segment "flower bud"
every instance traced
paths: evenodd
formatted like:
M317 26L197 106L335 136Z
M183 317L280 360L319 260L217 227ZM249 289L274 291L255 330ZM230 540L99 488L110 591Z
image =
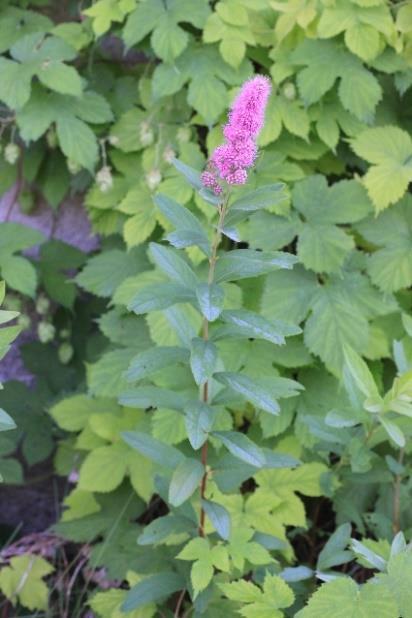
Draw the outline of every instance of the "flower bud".
M296 89L295 85L291 82L287 82L283 87L282 91L284 96L286 99L291 101L295 99L296 97Z
M20 155L20 150L19 146L14 143L10 143L5 147L4 154L4 158L10 165L14 165L17 161Z
M140 140L143 146L148 146L152 144L154 140L154 135L152 130L150 127L149 123L145 122L141 122L140 127L139 134Z
M62 339L68 339L70 337L70 333L69 329L62 329L59 333L59 337Z
M42 294L37 298L35 308L36 308L36 312L40 315L46 315L50 308L50 302L48 298L44 295Z
M162 177L159 170L155 168L151 169L146 175L146 180L148 187L152 190L156 189L157 187L160 183L162 179Z
M108 192L112 188L113 184L113 179L110 166L105 165L97 172L96 177L96 181L98 185L101 192L104 193Z
M41 343L47 343L53 340L55 335L55 328L52 323L47 322L43 321L38 323L37 330L37 334L39 339Z
M17 323L22 329L23 330L27 330L31 325L31 321L29 316L24 314L22 314L18 317L17 322Z
M67 167L70 173L73 175L77 174L81 169L81 168L80 164L75 161L71 159L67 159L66 162Z
M164 149L163 154L163 159L166 163L171 164L176 156L176 154L172 147L169 145Z
M116 135L110 135L108 139L110 145L115 146L117 146L118 145L120 140L119 139Z
M70 343L66 342L64 342L59 346L58 351L58 355L59 359L62 364L68 364L72 358L74 352L73 348Z

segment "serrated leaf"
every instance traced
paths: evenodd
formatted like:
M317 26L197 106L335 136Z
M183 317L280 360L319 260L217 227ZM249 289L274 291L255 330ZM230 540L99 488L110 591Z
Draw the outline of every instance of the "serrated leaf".
M131 382L140 380L150 374L164 368L179 362L185 363L189 361L189 351L183 348L172 346L168 347L162 346L143 351L132 360L126 373L126 379Z
M296 256L283 252L264 252L254 251L250 249L236 249L225 254L217 260L215 272L215 282L230 281L235 281L240 279L253 277L269 273L278 269L291 269L297 261Z

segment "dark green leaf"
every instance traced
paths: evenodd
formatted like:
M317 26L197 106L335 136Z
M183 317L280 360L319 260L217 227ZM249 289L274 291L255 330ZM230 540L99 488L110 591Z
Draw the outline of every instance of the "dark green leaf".
M184 588L186 584L182 576L170 571L168 572L165 571L152 575L141 581L129 591L121 608L123 612L128 612L168 596L179 590Z
M234 337L260 339L266 340L278 345L285 344L285 337L299 334L301 330L298 326L294 326L279 320L270 321L256 313L240 309L239 310L223 311L220 319L228 325L216 330L213 334L214 340L226 337Z
M212 322L218 318L222 310L224 302L224 292L222 288L215 284L209 285L205 283L197 286L196 291L196 296L202 313L208 321Z
M189 441L193 449L197 450L202 446L208 437L208 434L212 428L216 413L214 408L203 402L196 400L190 400L185 406L185 423Z
M127 381L137 381L154 372L179 362L185 363L189 361L189 352L187 349L174 346L159 346L142 352L135 357L131 362L126 374Z
M218 355L216 346L209 341L206 341L197 337L191 340L190 364L193 375L197 385L203 385L212 375L215 369Z
M189 166L178 159L174 159L173 164L178 171L182 174L195 189L199 190L203 188L202 183L200 179L200 172Z
M156 544L166 540L169 535L173 535L181 533L187 533L194 524L188 518L172 514L170 514L162 517L159 517L147 525L137 539L138 544L142 546Z
M177 507L181 505L192 495L199 485L204 473L204 467L199 461L192 458L187 458L180 462L172 476L169 489L169 501L173 506Z
M211 501L203 499L202 504L203 509L221 538L225 540L229 539L231 532L231 520L230 515L226 508L221 505Z
M162 466L174 469L184 460L183 454L177 449L160 441L155 439L147 433L128 431L122 433L123 440L130 446L149 459Z
M198 282L196 275L186 261L172 249L156 243L150 243L150 253L156 265L174 281L182 285L193 289L197 286Z
M291 269L297 261L296 256L283 252L261 252L248 249L237 249L227 253L218 259L215 271L215 282L231 281L263 275L279 269Z
M128 304L128 309L133 311L137 314L147 313L153 311L167 308L175 304L193 301L195 297L192 290L185 286L175 283L160 283L148 286L144 288L135 295L132 301Z
M285 191L285 183L275 183L275 184L263 186L251 192L246 194L233 202L230 206L230 211L234 210L247 211L252 211L277 205L286 200L287 200L287 195Z
M173 409L180 411L183 410L186 400L184 396L177 392L170 390L149 386L142 386L123 393L119 396L119 401L122 405L139 408L159 407Z
M259 468L265 467L265 456L261 449L254 444L246 435L238 432L228 431L217 431L211 434L220 439L232 455L252 466Z

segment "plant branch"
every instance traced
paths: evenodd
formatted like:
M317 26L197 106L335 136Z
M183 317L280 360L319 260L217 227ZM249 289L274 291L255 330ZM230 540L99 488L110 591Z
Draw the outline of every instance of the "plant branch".
M401 473L396 475L394 483L393 504L393 531L396 535L400 530L400 514L401 510L400 497L401 483L402 477ZM404 448L401 448L399 452L398 462L400 466L403 464L404 452Z
M209 286L213 283L214 274L217 260L217 252L222 236L221 231L228 206L229 192L222 203L218 206L219 212L219 218L212 246L211 256L209 260L208 281ZM205 496L207 480L208 439L202 446L201 455L201 461L205 469L200 485L200 495L202 501ZM205 512L201 503L200 511L199 528L199 535L204 537L205 517ZM203 338L206 342L209 338L209 320L204 316L203 323ZM203 387L202 401L207 404L209 397L209 384L207 380Z

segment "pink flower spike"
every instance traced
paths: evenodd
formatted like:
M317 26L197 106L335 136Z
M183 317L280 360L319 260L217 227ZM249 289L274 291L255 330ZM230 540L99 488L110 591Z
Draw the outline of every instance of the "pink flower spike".
M257 154L256 139L264 124L264 116L267 103L271 90L270 80L266 77L259 75L244 83L229 113L229 122L224 126L223 131L225 142L216 148L210 158L208 171L202 174L202 183L207 187L212 189L217 194L221 193L222 189L218 182L218 178L224 180L229 184L244 184L247 180L247 168L253 167Z

